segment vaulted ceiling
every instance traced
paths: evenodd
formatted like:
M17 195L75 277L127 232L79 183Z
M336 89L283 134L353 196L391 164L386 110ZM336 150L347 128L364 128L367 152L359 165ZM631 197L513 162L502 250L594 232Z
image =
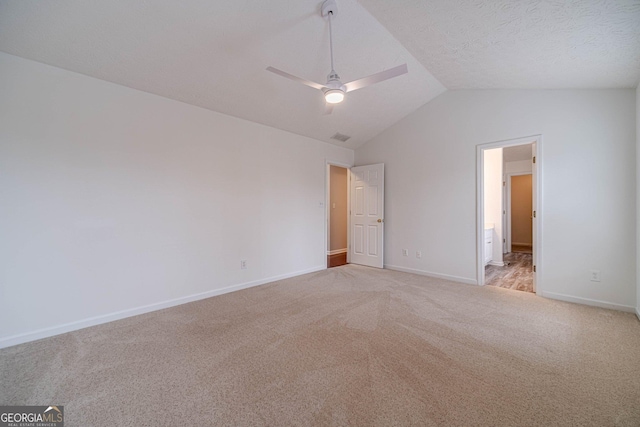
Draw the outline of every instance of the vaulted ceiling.
M328 22L320 16L320 0L229 1L211 0L174 1L91 0L17 1L0 0L0 51L310 137L354 149L448 89L473 88L597 88L635 87L640 79L640 0L359 0L338 0L338 13L333 22L336 70L344 81L355 80L406 62L410 70L407 74L352 93L328 115L324 115L324 102L321 92L265 71L269 65L307 79L323 83L330 69ZM336 132L352 136L346 143L330 139Z

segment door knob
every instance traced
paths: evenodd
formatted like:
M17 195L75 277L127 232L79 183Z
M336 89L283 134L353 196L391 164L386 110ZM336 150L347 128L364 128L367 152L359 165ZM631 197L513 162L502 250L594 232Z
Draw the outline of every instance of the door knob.
M384 221L382 219L378 219L377 221L378 223L382 223Z

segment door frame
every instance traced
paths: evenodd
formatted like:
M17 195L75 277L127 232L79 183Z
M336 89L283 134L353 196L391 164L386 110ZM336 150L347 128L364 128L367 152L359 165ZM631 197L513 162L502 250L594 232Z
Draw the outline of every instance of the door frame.
M520 145L535 143L536 172L535 177L535 192L534 192L536 211L536 225L533 250L533 257L536 268L536 272L533 277L535 294L541 295L544 289L543 262L543 196L542 185L543 167L542 134L487 143L476 145L476 159L477 163L476 176L476 252L477 284L483 286L485 281L485 268L483 256L484 230L484 150L498 148L503 148Z
M324 249L325 269L328 268L327 254L330 246L330 238L329 233L331 209L330 194L330 165L347 169L347 251L347 263L350 263L350 249L351 245L350 238L351 219L349 214L351 210L351 199L350 195L351 179L351 168L354 165L350 165L325 159L325 210L324 233Z
M511 180L513 176L518 176L533 175L532 172L510 172L505 174L506 187L505 192L505 209L506 223L505 227L506 233L506 248L507 252L512 252L512 242L511 229L512 221L511 214L512 216L511 207L511 187L512 185Z

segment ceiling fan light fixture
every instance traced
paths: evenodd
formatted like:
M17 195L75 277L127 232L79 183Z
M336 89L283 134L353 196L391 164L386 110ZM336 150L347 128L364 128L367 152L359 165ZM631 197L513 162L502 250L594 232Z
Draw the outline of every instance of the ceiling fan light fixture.
M366 87L401 75L408 72L407 65L403 64L374 74L367 77L356 80L343 84L340 79L334 68L332 26L332 17L336 16L337 9L336 4L336 0L324 0L322 5L321 12L322 16L327 18L329 26L329 41L331 65L331 70L327 78L327 84L322 84L304 79L272 67L267 67L267 70L274 73L291 80L296 81L312 88L322 91L326 101L325 114L330 114L333 109L333 105L343 102L346 93Z
M343 90L339 89L329 89L324 93L326 102L332 104L336 104L341 102L344 100L345 94Z

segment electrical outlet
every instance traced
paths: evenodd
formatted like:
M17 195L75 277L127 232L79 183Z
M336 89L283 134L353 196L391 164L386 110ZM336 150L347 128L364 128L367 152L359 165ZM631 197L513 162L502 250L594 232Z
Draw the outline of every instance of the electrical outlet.
M404 256L408 256L408 249L402 249L402 255Z
M417 251L416 254L416 258L420 259L421 257L422 259L422 253L421 251Z
M240 263L240 267L242 270L247 269L247 261L245 260L241 260Z
M601 274L600 270L591 270L591 276L590 280L596 282L600 282L601 280Z

